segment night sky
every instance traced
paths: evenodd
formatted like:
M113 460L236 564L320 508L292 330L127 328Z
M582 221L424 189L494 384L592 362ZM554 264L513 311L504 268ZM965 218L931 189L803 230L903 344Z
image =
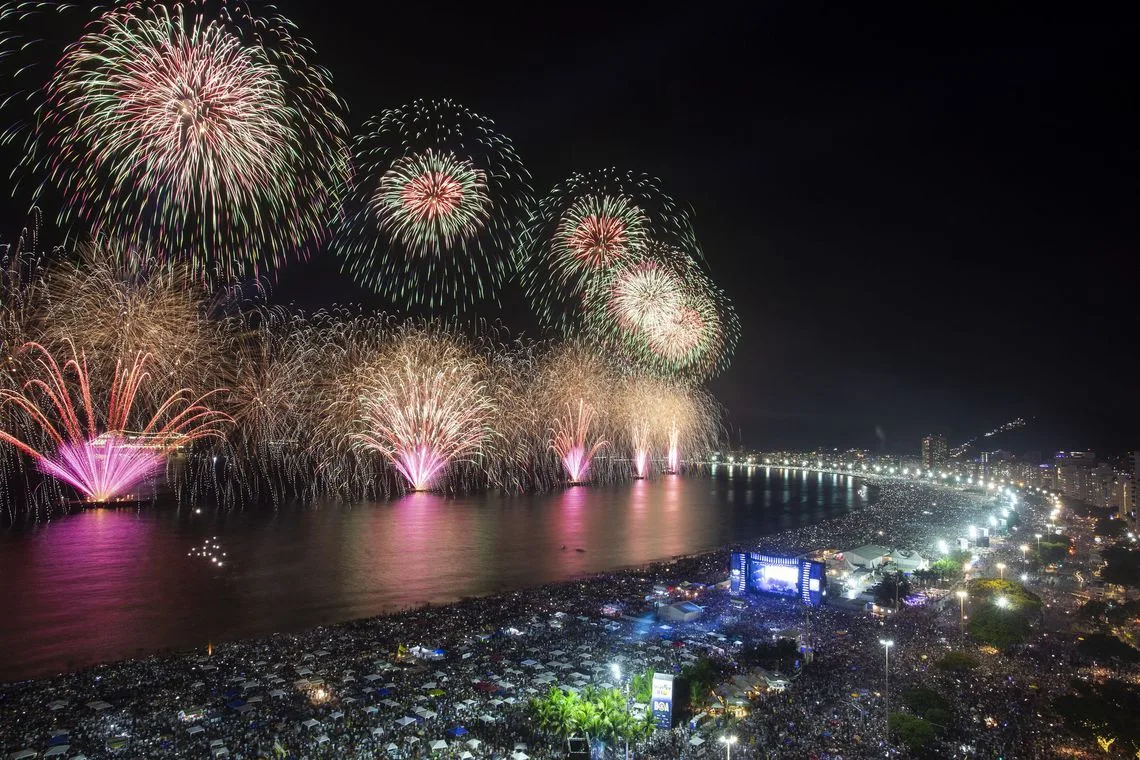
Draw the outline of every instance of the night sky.
M674 11L653 2L629 10L581 4L499 12L492 4L360 3L281 0L280 8L309 37L349 106L354 129L379 110L421 97L449 97L493 119L515 142L541 193L572 171L614 166L657 175L666 191L693 209L709 268L741 313L742 340L730 369L710 385L727 407L734 442L755 447L859 446L914 453L922 433L942 430L954 445L1018 416L1037 418L1022 440L1025 448L1094 447L1106 452L1140 445L1137 326L1137 60L1130 50L1140 30L1134 17L1080 18L1075 5L1064 16L983 14L924 3L859 12L810 3L688 3ZM342 300L381 305L339 274L336 261L320 258L284 272L274 298L311 307ZM502 317L518 329L534 329L519 293L506 293Z

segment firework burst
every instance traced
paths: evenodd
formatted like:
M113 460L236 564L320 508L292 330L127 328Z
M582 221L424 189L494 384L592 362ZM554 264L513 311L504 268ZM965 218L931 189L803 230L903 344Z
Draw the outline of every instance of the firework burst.
M508 271L502 252L511 248L519 224L531 202L530 177L508 138L497 133L491 121L449 101L420 101L389 111L368 122L353 148L353 180L345 192L347 220L335 243L354 279L398 303L438 305L451 302L458 311L477 300L496 296Z
M308 44L293 36L291 24L281 17L255 18L244 3L196 0L171 6L152 0L132 0L105 11L65 53L44 91L27 168L64 193L61 222L78 224L169 259L188 259L202 273L227 278L256 273L266 265L265 252L280 266L287 251L306 250L320 241L345 169L343 107L329 88L329 75L308 62Z
M723 370L734 349L738 328L735 312L723 293L692 259L669 247L649 245L643 256L611 268L585 300L586 321L585 334L603 350L618 352L626 362L639 371L684 378L702 379Z
M536 204L516 247L516 265L522 284L540 317L546 324L573 334L582 326L584 300L599 287L613 267L644 258L646 246L653 240L669 243L681 249L698 251L689 216L647 176L610 170L575 175L555 187Z
M168 453L199 439L221 436L221 427L229 418L205 405L213 392L195 398L188 389L180 390L163 401L151 416L135 414L135 402L149 377L146 367L149 356L140 353L128 367L119 361L109 388L105 405L96 405L85 355L72 349L70 358L61 366L45 347L33 343L26 346L38 375L25 383L22 391L0 390L0 404L13 407L25 417L28 435L19 436L8 430L0 431L0 439L32 458L42 472L74 486L88 501L105 502L118 497L160 468Z
M437 486L444 469L453 462L477 456L492 431L490 427L493 411L491 400L480 378L480 359L457 338L435 330L408 327L401 331L390 350L376 366L361 368L367 382L362 398L362 432L357 435L358 442L368 449L380 452L406 480L411 489L421 491Z

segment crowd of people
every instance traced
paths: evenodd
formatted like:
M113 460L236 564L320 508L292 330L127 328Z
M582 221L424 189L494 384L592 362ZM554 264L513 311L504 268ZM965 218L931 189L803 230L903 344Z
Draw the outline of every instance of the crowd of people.
M852 758L884 756L887 699L895 710L904 691L920 684L936 689L953 704L952 725L941 727L935 750L938 757L1047 757L1059 729L1047 708L1048 695L1064 687L1059 640L1012 656L983 656L976 670L965 677L935 667L946 651L976 650L960 627L957 603L908 607L882 617L824 607L807 612L793 600L757 597L734 605L724 587L729 555L722 551L584 579L257 640L239 641L203 651L108 664L45 680L12 684L0 689L0 747L8 758L28 749L42 757L216 757L315 760L319 758L565 758L566 747L539 732L528 712L528 700L552 688L621 688L624 680L648 670L678 674L699 658L716 657L727 672L744 667L735 657L749 644L793 635L802 649L785 690L761 693L743 717L721 716L690 730L687 719L633 747L636 757L699 757L721 752L720 736L736 735L735 758ZM879 500L834 520L765 537L764 549L798 552L870 541L926 548L984 517L993 507L985 496L949 488L884 482ZM684 580L697 584L702 615L691 623L662 625L646 600L660 587L674 588ZM886 690L883 638L892 639L890 694Z

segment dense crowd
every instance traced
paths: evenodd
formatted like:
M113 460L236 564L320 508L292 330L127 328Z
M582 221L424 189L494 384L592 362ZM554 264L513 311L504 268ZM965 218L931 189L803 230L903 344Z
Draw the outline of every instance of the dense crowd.
M720 717L691 731L686 721L632 749L638 757L694 757L722 752L717 740L730 731L739 738L733 757L832 758L884 756L884 653L877 640L891 637L891 698L920 683L940 690L956 707L935 748L938 757L1046 757L1058 730L1043 705L1044 695L1064 688L1059 640L1027 648L1012 656L983 658L977 671L961 677L934 667L946 652L971 646L959 626L957 602L908 607L882 618L825 607L807 613L793 601L759 597L742 607L711 586L724 580L728 556L718 552L585 579L271 638L236 642L207 651L121 662L41 681L12 684L0 690L0 744L6 756L27 748L46 756L101 758L217 757L252 758L547 758L565 756L565 748L537 733L526 702L552 687L620 686L611 669L617 663L625 678L649 670L675 673L702 657L717 657L728 670L743 667L733 659L749 637L760 642L791 635L813 652L810 667L798 661L786 690L763 693L742 720ZM795 551L872 542L921 547L960 533L963 525L979 521L991 507L980 494L902 483L884 483L880 500L834 520L765 538L765 548ZM705 610L695 622L666 626L645 611L647 593L684 581L710 585L697 601Z

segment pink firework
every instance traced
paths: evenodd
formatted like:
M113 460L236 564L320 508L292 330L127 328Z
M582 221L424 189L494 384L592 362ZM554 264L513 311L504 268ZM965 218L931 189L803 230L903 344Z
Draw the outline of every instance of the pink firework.
M28 420L27 430L36 436L32 443L0 429L0 438L32 458L41 471L78 489L87 501L104 502L121 496L129 489L158 470L168 453L201 438L220 436L220 423L231 421L227 415L210 409L204 402L213 392L194 398L188 389L182 389L160 403L153 415L130 428L139 391L150 376L145 368L150 355L139 353L128 369L119 360L110 386L105 413L100 414L94 401L86 357L71 345L71 357L61 367L48 350L38 343L27 343L23 349L38 354L33 365L41 375L26 382L20 392L0 389L0 404L16 408Z
M355 436L358 444L385 456L415 491L423 491L438 486L448 464L479 455L492 432L490 426L493 406L480 375L480 360L465 343L436 330L406 327L387 354L366 370L366 387L360 398L362 431Z
M649 452L645 449L640 448L635 451L635 455L634 459L636 474L638 478L644 478L648 476Z
M606 446L606 442L600 439L590 442L592 425L595 417L595 409L583 399L578 399L576 413L569 403L566 407L566 414L556 420L556 428L551 446L561 459L570 483L577 484L585 481L594 456Z
M393 459L393 465L399 473L405 477L415 491L427 491L439 473L448 464L449 459L438 451L426 445L420 445L413 448L398 452Z
M680 432L676 420L673 420L669 429L668 438L667 469L671 473L676 473L679 471L680 459Z
M116 436L103 436L95 440L62 444L55 454L37 462L37 467L41 472L70 485L85 495L88 501L102 503L111 501L157 473L165 463L163 456L152 450L131 443Z

